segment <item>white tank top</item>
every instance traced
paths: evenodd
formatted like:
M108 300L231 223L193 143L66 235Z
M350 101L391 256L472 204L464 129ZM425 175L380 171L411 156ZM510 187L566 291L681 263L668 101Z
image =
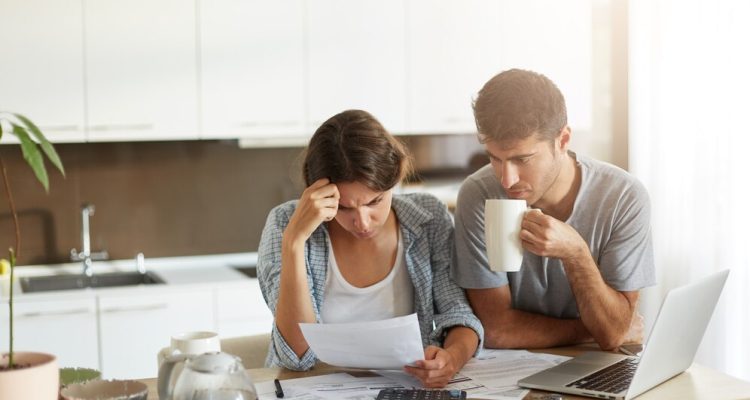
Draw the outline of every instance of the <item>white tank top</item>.
M380 320L412 314L414 309L414 289L405 264L405 258L401 236L399 231L396 260L393 267L389 274L382 280L370 286L363 288L359 288L352 285L343 277L336 262L330 240L328 242L329 249L328 266L323 303L321 309L321 319L323 323L334 323L357 322Z

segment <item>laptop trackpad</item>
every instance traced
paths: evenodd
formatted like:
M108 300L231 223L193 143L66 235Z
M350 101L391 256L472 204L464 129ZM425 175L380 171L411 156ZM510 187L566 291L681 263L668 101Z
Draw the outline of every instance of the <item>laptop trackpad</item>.
M561 373L567 375L571 375L581 377L585 376L598 370L602 369L602 365L573 361L564 365L564 367L554 372Z
M625 356L614 354L599 352L588 352L579 356L574 359L559 365L554 368L554 372L567 375L571 375L578 378L588 375L625 358Z

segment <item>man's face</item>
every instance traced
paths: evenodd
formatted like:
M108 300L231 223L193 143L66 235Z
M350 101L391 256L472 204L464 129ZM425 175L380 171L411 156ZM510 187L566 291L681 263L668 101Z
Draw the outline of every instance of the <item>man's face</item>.
M382 192L375 192L359 182L336 183L340 196L338 210L334 221L355 237L361 239L371 239L379 234L387 220L390 212L392 199L392 189Z
M489 141L485 143L485 149L488 155L496 177L510 199L525 199L528 205L533 206L538 203L553 186L556 181L562 167L566 149L567 137L563 132L552 144L546 140L540 140L536 134L521 140ZM565 138L564 143L560 144L563 137Z

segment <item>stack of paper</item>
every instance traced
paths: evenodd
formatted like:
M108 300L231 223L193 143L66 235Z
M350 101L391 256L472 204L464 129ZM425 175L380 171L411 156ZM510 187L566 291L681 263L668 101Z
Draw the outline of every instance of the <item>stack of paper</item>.
M305 339L319 360L334 366L353 368L375 369L380 376L374 377L355 377L348 374L335 374L282 381L286 399L311 400L326 398L353 400L374 399L381 389L392 387L422 387L417 379L403 372L403 366L424 358L419 326L416 313L408 316L379 321L338 324L300 324ZM445 388L465 390L471 398L492 399L522 399L529 391L516 386L518 380L569 359L568 357L539 353L533 353L523 350L497 350L483 349L478 356L470 360ZM259 399L275 399L272 381L258 384Z

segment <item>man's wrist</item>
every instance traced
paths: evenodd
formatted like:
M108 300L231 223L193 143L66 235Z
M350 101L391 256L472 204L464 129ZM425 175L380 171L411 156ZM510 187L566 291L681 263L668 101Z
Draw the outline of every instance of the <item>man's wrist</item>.
M579 344L593 341L593 338L583 322L583 320L579 318L579 319L575 320L574 327L574 333L573 344Z
M587 244L582 241L579 245L574 248L568 256L562 259L563 265L570 266L578 266L585 265L589 259L593 260L589 249Z

